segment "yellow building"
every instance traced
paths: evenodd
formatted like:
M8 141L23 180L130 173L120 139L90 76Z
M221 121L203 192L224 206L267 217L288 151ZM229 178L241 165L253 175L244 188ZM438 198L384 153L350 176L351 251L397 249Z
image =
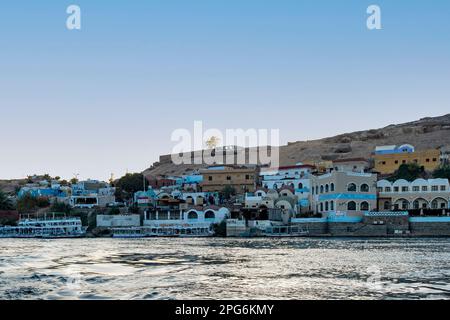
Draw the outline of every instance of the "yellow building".
M241 194L247 192L254 192L256 187L256 181L258 174L256 168L238 168L230 166L219 166L201 170L200 172L203 176L203 180L201 183L202 192L219 192L226 186L230 186L234 187L237 193Z
M378 146L374 156L374 169L381 174L393 174L402 164L415 163L422 167L423 166L426 171L434 171L440 164L440 151L436 149L432 149L420 151L415 151L413 147L412 149L398 148L394 148L390 151ZM387 146L391 148L396 146ZM398 149L398 153L394 151Z

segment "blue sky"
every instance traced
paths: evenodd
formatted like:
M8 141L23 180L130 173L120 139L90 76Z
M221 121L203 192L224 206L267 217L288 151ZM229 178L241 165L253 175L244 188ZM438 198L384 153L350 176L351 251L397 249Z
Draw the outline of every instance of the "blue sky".
M0 133L3 138L0 178L14 178L36 173L48 173L68 178L79 172L81 178L108 178L111 172L118 176L128 171L141 171L157 160L159 155L169 153L174 145L170 140L171 132L178 128L192 129L194 120L202 120L206 128L280 128L281 142L315 139L341 133L377 127L450 112L450 1L361 1L240 0L80 1L16 1L0 4L0 102L1 118ZM371 3L381 6L383 30L369 31L366 27L366 9ZM80 5L82 14L82 29L77 31L66 30L66 8L71 4Z

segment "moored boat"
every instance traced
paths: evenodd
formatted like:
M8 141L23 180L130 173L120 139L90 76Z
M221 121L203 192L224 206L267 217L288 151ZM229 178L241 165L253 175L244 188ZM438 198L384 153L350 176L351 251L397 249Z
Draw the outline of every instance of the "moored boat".
M28 218L20 220L17 226L6 226L0 227L0 238L76 238L85 236L86 232L86 228L82 226L81 218L72 217L68 218L65 217L61 218L55 218L54 216L51 218L40 218L32 219Z

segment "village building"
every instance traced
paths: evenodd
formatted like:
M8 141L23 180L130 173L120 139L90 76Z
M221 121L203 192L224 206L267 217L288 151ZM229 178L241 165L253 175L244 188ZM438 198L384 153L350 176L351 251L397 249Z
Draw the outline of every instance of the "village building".
M441 155L439 149L432 149L420 151L416 151L414 147L408 144L406 144L398 147L394 145L390 146L380 146L376 147L374 157L374 170L383 175L393 174L402 164L414 163L422 167L427 171L434 171L441 163L440 159Z
M380 211L419 209L445 209L449 208L450 190L449 181L446 179L431 179L427 180L423 179L417 179L411 182L402 179L392 182L385 180L381 180L377 182L378 196L379 207Z
M311 189L311 209L315 214L319 213L326 217L331 214L338 213L344 213L350 216L361 216L365 212L376 210L377 204L377 174L368 173L333 171L333 172L318 176L312 176Z
M367 159L361 158L348 158L346 159L339 159L332 161L333 165L330 171L352 172L357 172L362 173L366 172L369 168L369 162Z
M70 198L70 205L73 207L82 208L105 207L109 204L115 203L115 188L110 186L108 183L100 181L94 180L88 180L86 181L81 181L76 184L72 185L72 194Z
M223 190L225 186L230 186L234 188L238 194L243 194L246 192L254 192L256 188L258 172L256 167L220 166L216 166L201 170L200 171L204 179L200 184L202 192L219 192Z

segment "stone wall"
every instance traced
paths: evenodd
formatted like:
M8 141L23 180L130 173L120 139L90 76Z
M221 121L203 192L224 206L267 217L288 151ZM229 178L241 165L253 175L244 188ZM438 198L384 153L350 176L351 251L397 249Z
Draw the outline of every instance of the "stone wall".
M410 228L412 236L450 236L450 222L410 222Z
M293 223L292 225L300 227L304 230L308 231L309 232L309 236L323 236L327 234L328 232L328 223L326 222L307 222L305 223Z

